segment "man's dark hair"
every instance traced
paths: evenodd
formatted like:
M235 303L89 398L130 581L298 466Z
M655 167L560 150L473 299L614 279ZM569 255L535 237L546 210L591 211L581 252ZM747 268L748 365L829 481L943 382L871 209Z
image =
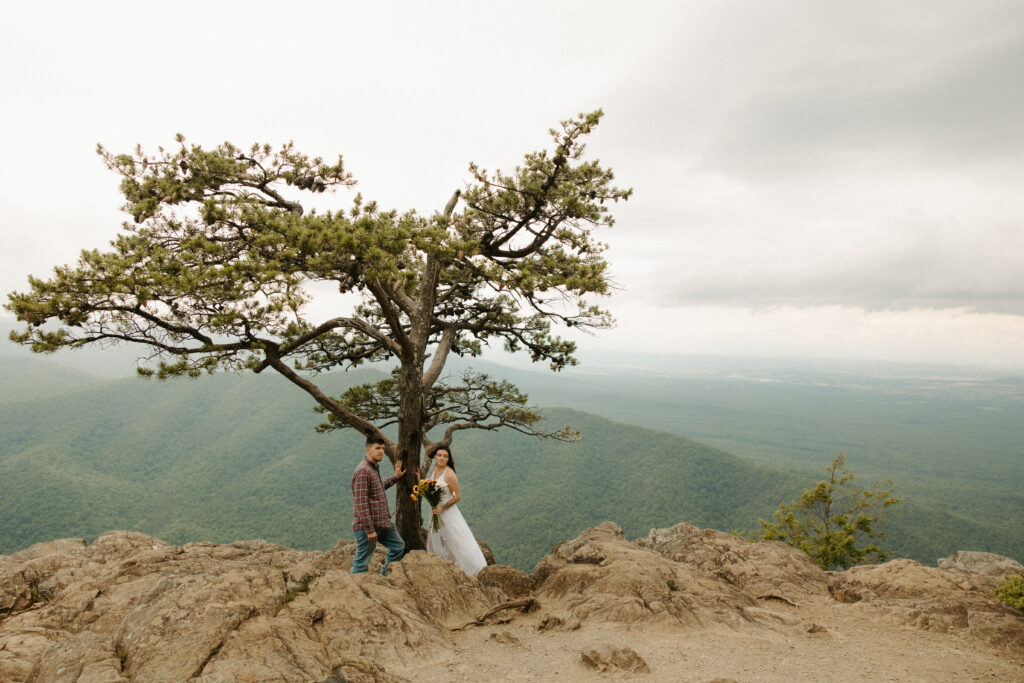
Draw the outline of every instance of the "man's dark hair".
M366 442L366 447L376 444L386 445L386 440L382 436L374 434L367 437Z

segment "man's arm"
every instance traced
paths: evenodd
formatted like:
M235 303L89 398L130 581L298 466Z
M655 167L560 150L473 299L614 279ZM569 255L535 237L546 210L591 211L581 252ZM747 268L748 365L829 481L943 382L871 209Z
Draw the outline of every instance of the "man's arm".
M375 534L375 529L372 523L369 502L369 487L368 474L365 469L361 468L353 475L352 486L354 514L357 526L368 534Z

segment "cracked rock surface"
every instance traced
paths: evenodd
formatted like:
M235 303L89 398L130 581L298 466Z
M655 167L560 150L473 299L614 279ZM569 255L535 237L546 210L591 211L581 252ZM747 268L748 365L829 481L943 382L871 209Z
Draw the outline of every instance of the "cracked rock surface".
M758 543L686 524L651 531L647 537L632 542L610 521L555 546L530 574L494 564L472 578L452 563L421 551L411 552L382 577L377 574L385 551L379 548L367 575L349 575L355 543L343 542L325 552L300 551L261 541L172 545L139 533L110 532L89 543L81 539L52 540L0 559L0 681L62 683L264 681L360 682L641 679L651 682L720 679L774 681L811 680L917 681L994 679L1024 681L1024 614L994 599L984 583L1012 560L959 553L950 569L925 567L906 559L839 572L821 572L804 555L780 543Z
M466 622L504 600L504 593L473 581L453 565L421 551L411 553L384 578L373 572L355 577L348 573L355 544L340 544L327 553L299 551L257 540L230 544L192 543L177 547L138 533L110 532L89 545L77 538L38 544L0 562L0 681L210 681L309 680L394 681L380 662L407 663L448 642L448 626Z

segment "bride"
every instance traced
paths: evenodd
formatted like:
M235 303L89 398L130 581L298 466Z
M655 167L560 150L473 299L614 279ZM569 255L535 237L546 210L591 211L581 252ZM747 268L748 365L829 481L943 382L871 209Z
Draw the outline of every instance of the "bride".
M459 483L455 470L455 464L449 448L440 446L433 455L434 462L433 477L444 490L441 501L431 511L440 517L441 524L438 530L429 530L426 547L428 551L445 559L454 561L469 575L476 576L486 564L485 558L461 512L456 505L461 498Z

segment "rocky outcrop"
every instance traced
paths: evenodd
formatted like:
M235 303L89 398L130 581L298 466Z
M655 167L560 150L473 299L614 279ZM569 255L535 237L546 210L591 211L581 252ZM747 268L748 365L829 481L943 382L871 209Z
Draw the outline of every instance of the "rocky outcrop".
M991 592L997 589L1009 576L1017 574L1024 574L1024 565L1010 558L992 553L975 551L960 551L949 557L938 559L937 568L954 576L962 582L966 582L976 589Z
M500 589L503 593L511 599L522 598L531 594L533 587L532 577L514 568L502 565L490 565L485 567L478 573L477 578L482 584Z
M803 552L779 541L751 542L738 536L711 529L701 529L685 522L666 529L652 529L647 537L639 539L637 543L666 558L720 579L757 597L777 597L796 602L802 595L823 593L827 585L827 575Z
M575 539L558 544L537 566L534 573L534 594L545 609L564 612L570 619L555 615L570 624L573 620L626 623L648 622L683 626L698 626L711 623L724 623L738 626L747 623L774 625L786 620L783 616L761 609L755 597L742 589L694 567L668 559L646 547L627 541L618 525L608 522L583 532Z
M1024 644L1024 615L986 592L973 589L972 585L943 570L923 566L914 560L900 559L877 565L856 567L829 576L829 591L839 602L864 602L877 610L883 610L904 622L923 629L956 634L966 639L980 641L995 647L1019 651Z
M378 575L383 549L373 558L368 575L349 575L356 544L345 541L325 552L300 551L260 541L172 545L142 534L112 531L90 544L79 538L43 543L0 559L0 681L61 681L84 683L119 681L403 681L433 667L433 680L459 670L463 680L480 680L480 672L460 664L454 640L486 624L506 623L506 630L468 641L534 656L522 638L564 639L575 644L575 673L601 671L671 680L674 673L643 641L623 641L621 633L671 634L727 631L762 642L809 643L850 638L842 615L856 616L856 624L902 624L901 629L922 629L1018 658L1024 638L1024 616L977 587L1005 561L963 555L941 570L904 560L825 574L800 553L780 543L752 543L738 537L685 524L656 530L632 543L614 523L604 523L554 547L530 575L502 565L487 565L476 578L466 575L455 564L421 551L412 551L384 577Z
M477 539L477 543L481 551L484 556L485 560L487 566L496 565L496 560L492 550L486 543Z
M483 586L450 563L423 552L412 552L384 578L374 573L352 577L350 543L324 553L304 552L258 541L229 544L193 543L177 548L145 535L120 532L103 535L90 546L81 541L41 544L7 558L0 570L0 681L108 681L112 680L171 681L323 680L333 675L347 681L388 681L384 662L403 663L450 644L449 627L473 619L506 598L499 589Z

